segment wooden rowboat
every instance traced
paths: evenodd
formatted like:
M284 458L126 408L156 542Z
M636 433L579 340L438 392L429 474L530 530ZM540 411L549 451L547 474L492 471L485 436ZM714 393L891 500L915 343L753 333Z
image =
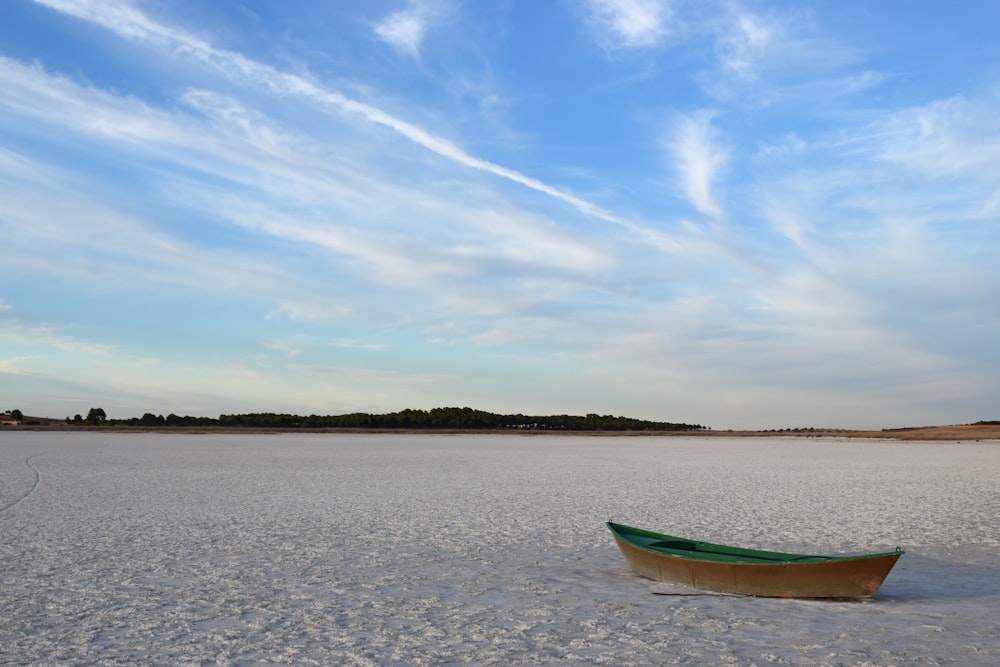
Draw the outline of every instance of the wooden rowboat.
M892 552L853 556L825 556L772 552L725 546L670 536L609 522L608 526L629 565L637 574L654 580L723 593L767 597L806 598L834 598L845 599L870 597L877 591L895 563L904 552L898 548Z

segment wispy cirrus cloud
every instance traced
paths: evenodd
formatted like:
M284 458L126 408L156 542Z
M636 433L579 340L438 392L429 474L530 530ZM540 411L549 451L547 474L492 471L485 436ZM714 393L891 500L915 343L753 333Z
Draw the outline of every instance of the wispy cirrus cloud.
M309 301L296 300L298 301L287 301L280 304L275 313L298 322L321 322L344 319L351 315L352 309L339 304L328 303L317 300Z
M668 144L680 177L682 190L695 208L704 215L714 220L720 219L724 213L715 193L717 175L726 165L729 158L727 150L719 143L713 124L715 113L711 111L702 111L698 113L680 116Z
M864 56L847 41L832 38L818 28L812 10L799 6L721 2L700 5L684 18L692 28L689 32L690 40L713 55L701 63L695 78L706 93L722 102L752 109L794 104L808 108L851 96L881 84L888 77L885 73L870 69L857 69L864 64Z
M895 164L928 178L959 176L978 178L995 183L1000 175L1000 117L994 112L1000 100L1000 93L995 91L976 101L964 96L956 96L900 111L874 124L882 140L883 149L879 157L887 162Z
M28 348L53 348L62 352L75 354L105 356L114 351L113 346L87 341L48 325L23 322L11 306L0 308L0 341L10 345L16 345Z
M334 347L372 352L384 351L390 348L390 345L386 343L373 343L362 340L350 339L336 339L329 344Z
M129 5L109 5L91 0L34 0L52 8L80 19L98 24L128 39L144 42L152 47L164 49L179 57L193 59L235 83L262 89L280 96L305 99L321 107L349 114L390 130L437 155L468 168L488 173L546 195L569 205L588 216L640 231L636 224L580 197L518 171L472 155L452 141L395 116L373 105L350 98L338 91L328 89L313 80L283 71L233 52L214 48L207 42L184 31L161 24Z
M421 55L421 46L432 22L437 16L439 9L437 5L425 1L421 2L411 1L406 8L391 13L385 17L374 26L373 30L377 38L386 43L398 51L415 59L419 59Z
M0 358L0 375L27 375L30 368L42 357L38 356L19 356L8 358Z
M612 50L655 47L664 43L671 33L669 22L672 16L671 4L666 0L586 0L586 17L598 41L604 48Z
M293 359L299 357L302 353L302 348L306 341L303 336L294 336L265 341L262 344L264 348L280 353L288 359Z
M555 301L578 302L599 287L600 275L615 268L615 252L538 213L524 211L486 187L416 188L388 178L377 166L354 158L349 142L282 126L260 111L232 97L202 90L181 91L178 104L165 109L49 74L40 68L3 60L0 75L9 94L0 103L18 111L11 118L31 133L90 148L93 159L84 173L68 171L7 151L0 153L0 177L19 178L20 187L0 189L0 213L10 212L5 221L24 230L7 248L13 269L98 290L101 283L113 283L120 292L167 294L185 291L194 301L207 293L258 304L248 328L261 341L242 341L253 349L268 349L308 366L318 357L387 350L377 343L321 347L308 343L319 335L338 341L366 340L344 337L363 319L380 327L406 310L418 311L423 321L463 320L454 342L474 346L506 344L542 330ZM218 247L175 227L175 216L158 214L147 202L133 208L127 202L148 196L203 222L205 230L230 225L240 239L265 238L283 251L263 254L239 247ZM103 190L109 186L96 172L123 159L138 191L124 199ZM496 329L488 320L502 316L511 318L503 325L513 336L483 334ZM202 386L205 391L233 391L215 380ZM296 327L309 330L308 339L287 332ZM315 334L336 321L336 334ZM137 216L114 210L116 205L140 211ZM510 296L530 290L531 302ZM46 246L44 257L28 249Z
M775 38L776 27L757 15L744 11L737 11L730 22L721 32L717 40L720 60L724 69L742 79L752 79L756 77L756 69L760 61L765 57Z

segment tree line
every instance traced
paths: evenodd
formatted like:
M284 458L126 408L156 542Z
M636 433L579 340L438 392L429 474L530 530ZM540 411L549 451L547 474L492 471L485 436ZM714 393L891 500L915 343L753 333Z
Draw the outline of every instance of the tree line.
M69 424L146 427L207 427L295 429L335 428L352 429L409 429L502 430L506 429L584 431L679 431L704 429L702 425L652 421L609 415L588 414L584 416L564 415L536 416L519 414L505 415L468 408L447 407L428 410L410 409L385 414L355 413L340 415L312 415L306 416L278 413L221 414L218 418L183 416L172 414L166 416L147 413L141 417L125 419L109 419L102 408L92 408L85 419L80 414L66 420Z

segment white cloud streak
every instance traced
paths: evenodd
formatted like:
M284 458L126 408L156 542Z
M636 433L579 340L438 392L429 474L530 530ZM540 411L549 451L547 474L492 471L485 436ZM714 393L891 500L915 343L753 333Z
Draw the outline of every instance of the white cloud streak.
M734 17L731 25L719 38L720 58L725 69L744 79L752 79L756 77L756 68L759 61L763 58L774 39L774 28L758 16L745 12L739 12Z
M928 178L969 177L996 182L1000 174L1000 117L996 112L996 105L1000 103L1000 94L993 93L984 101L975 102L960 96L937 101L930 104L901 111L882 122L876 124L876 130L884 139L884 150L880 158Z
M376 180L357 165L351 174L324 160L326 142L281 130L232 99L192 90L181 95L199 114L173 109L169 112L45 73L39 68L0 59L0 80L9 94L0 103L17 110L17 122L47 136L60 136L78 146L91 144L95 155L123 155L130 165L154 163L156 196L215 224L228 223L254 236L258 233L293 243L329 261L299 266L298 253L257 255L236 248L214 249L172 233L170 218L160 221L147 201L136 217L116 211L114 194L106 200L98 194L110 184L86 174L48 166L9 151L0 152L0 178L18 178L19 187L0 189L0 212L12 227L24 230L2 250L10 269L97 291L101 284L117 284L116 290L164 294L189 289L194 300L205 293L265 304L269 329L278 329L262 345L270 350L295 339L280 335L283 323L312 330L327 325L398 317L400 308L417 311L424 322L456 316L466 324L455 340L473 345L505 343L541 329L536 322L525 325L525 310L542 311L554 301L575 302L594 289L597 276L613 267L613 253L535 213L524 212L482 188L454 198ZM505 315L514 337L484 336L485 320ZM318 349L294 346L284 351L305 358ZM523 293L530 282L533 302L510 296ZM215 186L220 181L237 188L237 194ZM410 295L400 307L398 289ZM30 250L46 246L44 257Z
M672 14L670 4L665 0L588 0L587 4L588 18L600 44L610 50L657 47L662 44L670 35L669 20Z
M669 144L679 173L683 190L695 208L704 215L714 220L722 219L723 211L714 194L715 182L720 170L725 167L728 161L728 152L718 143L713 125L714 113L710 111L704 111L680 117Z
M39 3L83 20L98 24L126 38L146 43L195 60L237 83L255 87L260 86L278 96L302 98L323 107L351 114L388 129L438 155L466 167L494 175L566 203L588 216L619 225L640 233L646 233L635 224L588 201L512 169L471 155L452 142L369 104L352 99L298 75L282 72L268 65L251 60L239 54L214 48L210 44L183 31L162 25L130 6L121 4L110 5L90 0L34 0Z
M19 319L13 308L0 309L0 343L21 346L27 348L53 348L62 352L76 354L106 356L114 351L111 346L91 342L74 337L51 326L25 323ZM13 372L13 362L11 368L8 372Z
M400 52L415 59L419 59L421 46L429 27L429 23L434 13L429 4L411 3L408 8L391 13L374 26L374 32L377 37Z

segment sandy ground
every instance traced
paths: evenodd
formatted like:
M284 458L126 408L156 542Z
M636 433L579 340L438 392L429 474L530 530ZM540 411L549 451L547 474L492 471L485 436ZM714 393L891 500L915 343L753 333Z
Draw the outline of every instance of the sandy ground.
M1000 425L957 425L955 426L933 426L902 429L897 429L881 432L882 436L911 440L1000 440Z
M0 664L222 664L462 665L597 664L1000 665L997 611L1000 606L1000 486L1000 447L988 442L896 442L823 438L575 437L472 435L193 435L7 432L0 435ZM723 597L663 586L631 575L602 522L611 519L660 531L751 547L845 553L903 548L907 551L873 601L848 603Z

